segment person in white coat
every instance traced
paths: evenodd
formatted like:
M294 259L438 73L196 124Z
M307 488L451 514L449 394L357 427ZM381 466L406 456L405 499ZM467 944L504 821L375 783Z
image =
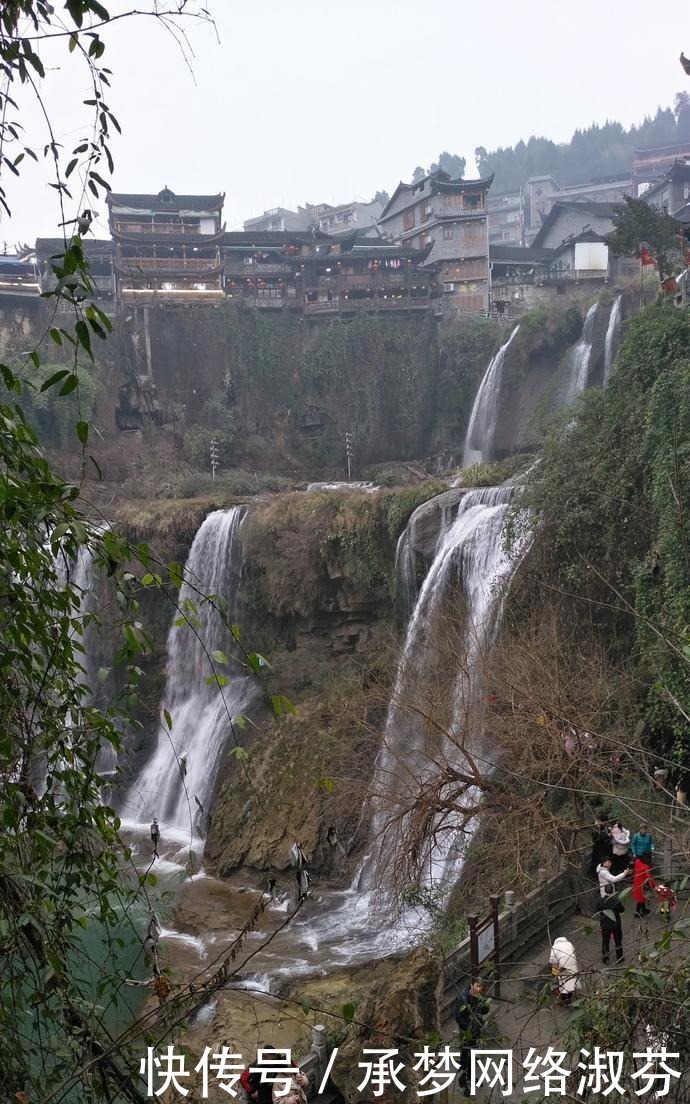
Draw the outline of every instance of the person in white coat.
M578 975L579 969L574 946L566 937L557 937L551 949L550 962L552 972L557 978L559 1002L563 1004L569 1004L580 986Z
M615 892L615 885L621 881L631 873L630 868L626 866L625 870L618 874L613 874L611 870L612 862L612 858L604 858L597 868L597 873L600 889L600 894L602 898L610 895Z
M630 832L620 821L616 821L611 829L611 837L613 857L612 871L614 875L619 873L629 865L628 858L630 847Z

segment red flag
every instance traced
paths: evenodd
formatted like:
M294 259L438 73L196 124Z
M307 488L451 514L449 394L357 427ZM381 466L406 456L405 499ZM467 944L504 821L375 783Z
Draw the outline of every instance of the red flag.
M656 261L646 247L642 247L640 253L640 261L643 266L650 265L656 266L657 262Z

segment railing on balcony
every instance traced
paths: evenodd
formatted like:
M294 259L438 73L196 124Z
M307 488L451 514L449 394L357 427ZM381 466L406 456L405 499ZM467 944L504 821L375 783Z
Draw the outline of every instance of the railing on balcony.
M393 299L368 298L356 299L347 299L336 297L331 301L321 301L304 304L303 310L306 315L315 315L331 313L338 313L375 312L384 311L423 310L428 309L432 302L429 297L414 298L403 296Z
M573 269L568 267L551 266L541 269L532 269L524 272L501 276L494 276L491 285L495 288L537 284L543 283L571 281L575 282L583 280L607 280L608 272L604 269Z
M294 268L287 264L278 262L267 263L259 261L252 263L245 263L241 261L226 261L224 265L224 271L226 275L233 276L241 276L247 278L261 278L266 275L291 275Z
M485 207L469 208L465 209L463 208L438 206L433 209L431 218L456 218L469 219L487 216L489 210Z
M206 272L218 268L220 262L215 258L189 258L171 257L167 258L157 257L128 257L122 256L119 263L121 268L167 271L175 271Z
M114 223L116 232L123 234L143 234L147 235L158 234L197 235L201 233L199 223L173 222L127 222L118 220Z

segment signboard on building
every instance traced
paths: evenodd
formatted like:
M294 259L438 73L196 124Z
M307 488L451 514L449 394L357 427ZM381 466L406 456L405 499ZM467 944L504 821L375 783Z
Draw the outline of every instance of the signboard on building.
M608 246L602 242L576 242L575 247L575 270L580 271L600 271L604 274L608 268Z

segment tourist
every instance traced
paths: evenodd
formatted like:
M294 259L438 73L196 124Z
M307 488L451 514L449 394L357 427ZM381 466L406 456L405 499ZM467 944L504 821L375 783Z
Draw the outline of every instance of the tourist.
M262 1079L262 1071L264 1067L267 1072L272 1068L270 1058L266 1057L267 1052L274 1052L276 1048L267 1043L259 1043L257 1055L249 1068L243 1072L240 1078L240 1084L244 1090L248 1100L255 1104L273 1104L273 1083Z
M647 888L654 890L658 887L652 876L651 867L652 858L651 853L647 852L635 858L633 873L632 896L636 904L635 918L640 919L651 912L647 904Z
M604 858L610 857L612 853L612 849L610 832L604 814L597 814L592 832L592 852L590 864L590 870L592 877L596 876L597 868Z
M629 865L628 861L628 857L630 849L630 831L624 827L621 821L617 821L611 828L611 833L613 857L612 870L614 874L618 874Z
M672 888L661 883L656 884L655 894L659 903L659 914L661 919L667 924L670 922L673 912L677 906L678 900L676 893Z
M654 848L653 836L649 833L646 823L641 823L640 828L632 837L631 842L631 850L635 859L646 854L650 855L650 866Z
M150 827L150 834L153 847L153 860L159 859L158 846L160 839L160 828L156 817L154 817Z
M455 1008L454 1017L458 1027L460 1039L460 1072L458 1078L459 1086L463 1091L469 1089L471 1068L471 1050L476 1047L483 1030L485 1018L488 1011L488 1003L484 997L484 984L480 979L476 979L463 990L459 997Z
M601 903L599 913L602 942L602 962L608 965L611 937L615 941L616 963L624 962L624 956L622 940L622 930L621 915L624 910L623 904L616 895Z
M288 1078L282 1079L273 1086L272 1095L272 1104L307 1104L309 1083L308 1077L297 1068L297 1072L289 1078L289 1087L287 1093L283 1092L285 1082Z
M552 972L557 979L557 983L559 1003L566 1005L570 1004L580 984L578 976L579 970L575 949L572 943L564 937L557 937L551 949L550 960Z
M597 873L600 889L600 894L602 898L615 892L613 887L617 883L623 880L632 870L628 867L620 873L615 876L611 871L612 859L609 857L602 860L597 869Z

